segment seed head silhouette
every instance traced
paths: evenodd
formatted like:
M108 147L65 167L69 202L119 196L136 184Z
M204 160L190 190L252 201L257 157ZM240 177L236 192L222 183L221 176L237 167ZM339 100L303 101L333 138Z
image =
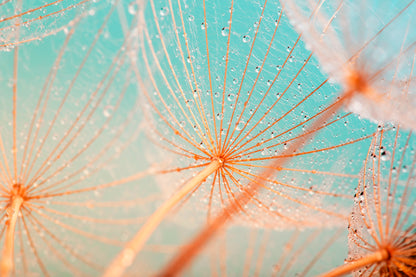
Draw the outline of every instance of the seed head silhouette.
M186 180L150 218L109 267L106 276L119 276L160 223L179 202L194 201L207 210L208 220L231 202L235 202L242 212L237 220L253 225L282 229L291 226L316 226L320 224L335 224L335 218L344 220L343 208L351 196L348 186L338 186L356 180L359 169L348 164L349 160L360 160L359 155L345 149L369 143L365 140L372 136L362 124L359 129L349 128L350 122L360 125L360 121L349 113L333 114L333 98L335 91L316 67L316 61L310 52L306 51L299 35L294 32L279 4L275 2L245 3L243 7L233 2L193 3L150 1L140 17L144 21L139 23L137 69L135 73L145 98L145 113L153 134L153 140L164 150L163 159L169 157L167 153L175 155L175 169L181 179ZM307 126L323 113L331 114L328 118L307 131ZM245 190L249 183L256 183L262 190L252 194ZM250 201L239 203L236 194L250 195ZM258 176L264 169L279 173L279 179L272 174ZM286 164L270 165L270 161L281 160L291 161ZM348 137L344 137L337 129L348 128ZM172 188L176 179L170 178L166 185ZM335 166L329 157L337 157ZM284 150L295 144L291 151Z
M10 64L10 67L1 67L2 91L9 92L0 100L2 123L0 131L0 217L3 223L0 229L1 247L0 276L13 274L23 276L39 271L44 276L65 274L78 275L95 274L100 271L109 251L122 244L123 237L128 236L128 226L139 223L139 213L130 212L122 215L130 207L141 202L129 196L135 191L132 187L127 195L114 188L119 185L138 179L147 173L140 173L123 179L136 168L126 162L122 153L137 136L139 129L134 121L137 115L134 109L136 89L131 86L131 72L126 64L128 50L127 41L119 32L105 36L107 23L120 29L119 18L114 13L115 5L102 6L95 16L81 13L67 33L62 32L39 42L40 46L28 43L17 46L11 52L2 52L0 64Z
M416 122L412 111L416 105L414 84L415 80L416 34L414 30L416 5L414 0L396 2L392 1L318 1L288 0L284 2L290 17L298 31L302 33L305 41L316 55L323 69L328 72L330 77L340 84L344 93L349 91L355 94L345 106L350 110L372 120L398 123L403 127L416 129Z
M414 276L416 265L415 200L414 185L416 157L414 149L415 141L414 135L410 132L402 132L398 129L389 131L381 130L370 146L365 164L356 193L354 207L350 220L349 231L349 257L345 264L322 276L339 276L351 272L358 276Z

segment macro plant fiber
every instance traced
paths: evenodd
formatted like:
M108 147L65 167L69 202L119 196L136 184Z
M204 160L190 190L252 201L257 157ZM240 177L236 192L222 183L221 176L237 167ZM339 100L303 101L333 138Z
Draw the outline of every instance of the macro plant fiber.
M219 234L217 239L207 247L195 261L185 275L197 275L201 272L206 272L206 276L220 275L243 276L273 276L277 277L288 276L315 276L325 270L329 270L336 264L341 264L346 250L343 246L344 241L345 229L319 229L279 231L267 229L251 228L233 225ZM328 261L325 265L319 262Z
M42 39L50 35L56 34L66 28L70 27L74 22L74 18L85 12L93 12L95 5L92 0L77 0L70 3L64 0L54 0L24 1L2 0L0 3L0 49L9 51L18 45L28 42Z
M298 31L302 33L305 41L317 57L324 70L328 73L330 78L339 83L344 91L352 90L356 93L345 107L350 110L374 121L393 122L407 128L416 129L416 122L413 110L416 105L415 92L416 31L414 32L416 7L414 0L402 1L348 0L320 1L288 0L282 2L287 8L292 22Z
M224 212L217 217L202 230L200 234L195 237L190 243L183 247L181 251L161 273L161 275L171 275L178 274L193 257L194 257L213 235L216 232L228 221L229 221L233 214L238 214L241 210L237 202L240 200L248 202L250 197L239 194L236 203L231 203ZM356 85L347 87L339 92L341 95L348 96L344 102L345 104L351 101L358 94L362 93L359 86ZM377 94L378 90L382 93L395 85L396 75L391 75L397 73L397 70L392 72L390 70L390 75L386 73L386 78L388 81L388 88L380 87L374 92ZM407 88L406 84L397 87L397 92L404 91L404 95L406 96ZM411 114L411 110L407 109L402 110L399 108L398 113L400 111L404 118L409 114ZM406 7L402 9L401 13L400 10L395 18L399 18L404 10L405 11L414 3L410 2ZM413 68L413 60L408 61L405 60L406 64ZM397 59L390 57L390 61L389 65L396 61L397 64ZM408 49L414 46L414 42L410 41ZM388 112L384 115L386 116L392 115L387 110L383 110L383 112ZM363 44L363 49L369 44L364 41ZM395 121L394 115L387 120ZM381 68L379 73L386 69L386 66ZM370 77L374 79L380 76L375 75ZM250 190L250 192L255 192L256 188ZM387 102L394 105L394 101ZM402 44L408 43L405 39ZM409 79L413 73L411 70ZM359 84L361 83L361 79L359 78ZM401 84L409 83L406 81ZM386 23L387 27L390 23ZM370 84L364 83L366 86ZM272 173L264 173L268 175Z
M415 276L415 156L415 128L416 0L249 0L42 0L36 1L0 0L0 119L0 264L0 276L257 276L384 276Z
M388 129L382 129L374 139L368 151L367 157L355 196L355 204L350 218L349 229L349 253L347 263L321 276L340 276L351 271L354 276L411 276L415 274L416 268L416 228L415 224L416 216L415 206L416 196L414 187L416 158L415 151L413 147L415 138L411 131L400 132L399 128Z
M140 169L145 163L129 163L135 152L133 145L141 130L137 105L137 87L131 83L131 70L126 62L129 53L128 36L123 36L117 5L95 4L72 19L72 13L67 13L72 23L63 31L40 40L17 45L0 52L0 64L7 65L0 68L2 98L0 100L1 111L0 140L0 216L2 224L0 228L1 249L0 276L25 276L98 275L103 269L110 254L118 249L129 235L132 225L136 229L146 212L145 195L140 196L137 183L133 186L131 182L145 176L150 172ZM20 28L17 24L15 33L16 39L20 38ZM13 22L23 20L18 13ZM123 19L135 21L132 17Z
M299 227L320 227L344 224L356 180L364 158L352 150L370 142L372 134L358 118L350 113L336 112L344 99L336 99L337 91L317 68L313 54L306 49L298 34L294 31L280 4L275 1L239 3L218 1L187 3L179 1L149 1L143 10L139 11L138 39L136 45L138 49L136 78L142 89L144 116L149 123L148 134L159 149L151 152L154 157L160 152L163 159L172 156L173 165L170 170L176 177L160 176L161 187L170 197L155 212L111 264L105 276L120 276L163 220L169 217L172 209L180 203L181 208L191 210L185 220L189 222L197 207L205 212L207 223L231 203L240 211L234 219L235 223L261 228L284 229ZM349 130L345 134L338 130Z

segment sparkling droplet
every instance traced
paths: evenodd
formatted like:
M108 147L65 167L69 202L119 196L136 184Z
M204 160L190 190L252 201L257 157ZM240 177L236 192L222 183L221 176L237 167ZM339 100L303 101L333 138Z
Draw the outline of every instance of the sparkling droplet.
M164 7L160 9L160 14L161 16L165 16L169 13L169 9L166 7Z
M222 28L221 32L222 36L227 36L229 34L229 30L228 27L223 27L225 28Z
M250 37L249 35L245 35L242 37L242 41L245 43L249 42L251 38Z
M380 157L381 160L383 161L387 161L389 160L391 156L390 152L386 151L382 151Z
M269 154L269 150L266 148L265 147L261 153L261 155L265 156Z
M195 60L194 56L188 56L187 61L189 63L195 62L193 61Z

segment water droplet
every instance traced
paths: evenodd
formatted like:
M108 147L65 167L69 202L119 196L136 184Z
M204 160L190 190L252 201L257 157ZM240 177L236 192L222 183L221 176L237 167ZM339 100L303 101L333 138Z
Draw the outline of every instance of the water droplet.
M193 61L195 60L194 56L188 56L187 61L189 63L195 62Z
M242 41L245 43L249 42L251 38L250 37L249 35L245 35L242 37Z
M137 6L135 2L131 2L128 6L128 12L133 15L137 13Z
M130 266L133 261L134 255L134 251L128 248L127 248L123 251L122 258L122 264L125 266Z
M246 123L243 121L238 121L240 122L236 123L236 130L242 130L244 127Z
M165 16L169 13L169 9L166 7L164 7L160 9L160 14L161 16Z
M217 115L217 119L220 120L222 120L224 118L223 113L218 113Z
M231 93L227 95L229 96L227 97L228 101L232 101L235 100L235 94Z
M272 84L272 80L268 80L266 84L268 85L266 86L270 86Z
M203 22L201 25L201 30L205 30L206 26L207 25Z
M227 36L229 33L229 28L227 27L223 27L225 28L222 28L221 32L222 36Z
M194 22L194 16L193 15L189 15L188 17L188 21L192 22L193 20Z
M255 72L256 70L257 74L259 72L261 67L260 66L256 66Z
M382 151L380 155L380 159L383 161L388 161L390 159L391 155L389 151Z
M277 71L280 71L281 69L280 65L277 65L276 68Z
M108 106L105 106L103 111L103 115L108 118L109 117L111 116L113 111L114 111L114 107L110 105L106 105Z
M265 156L269 154L269 149L266 148L265 147L261 153L261 155Z
M186 124L186 122L184 121L180 121L179 123L180 127L184 127Z

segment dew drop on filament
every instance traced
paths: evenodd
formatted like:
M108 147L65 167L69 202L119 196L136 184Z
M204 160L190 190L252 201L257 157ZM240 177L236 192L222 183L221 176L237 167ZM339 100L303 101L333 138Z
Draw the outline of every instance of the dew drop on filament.
M242 41L245 43L248 43L250 40L251 39L249 35L245 35L242 37Z
M380 155L380 159L383 161L387 161L389 160L391 156L390 152L386 151L382 151Z
M165 16L169 13L169 9L167 7L163 7L162 9L161 7L160 14L161 16Z

